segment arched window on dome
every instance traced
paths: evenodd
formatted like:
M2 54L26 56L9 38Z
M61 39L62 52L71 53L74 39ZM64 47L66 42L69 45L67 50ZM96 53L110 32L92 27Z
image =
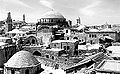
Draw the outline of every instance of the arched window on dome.
M11 70L11 74L15 74L15 71L13 70Z
M44 21L46 22L46 18Z
M60 22L60 20L57 21Z
M29 70L27 69L26 68L25 74L29 74Z
M53 19L51 19L51 22L53 22Z

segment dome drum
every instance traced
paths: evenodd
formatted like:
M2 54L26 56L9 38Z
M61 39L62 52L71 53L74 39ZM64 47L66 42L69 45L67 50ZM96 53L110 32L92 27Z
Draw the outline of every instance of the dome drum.
M66 19L64 18L42 18L40 19L41 23L62 23L66 21Z

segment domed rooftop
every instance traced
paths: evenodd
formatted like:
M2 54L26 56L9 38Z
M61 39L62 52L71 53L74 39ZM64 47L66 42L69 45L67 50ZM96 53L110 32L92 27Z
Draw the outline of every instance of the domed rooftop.
M50 11L46 13L41 17L43 18L64 18L64 16L63 15L56 11L52 10L53 11Z
M8 63L5 63L5 65L6 67L19 68L32 67L36 66L40 64L38 61L30 52L26 51L20 51L16 53L6 62Z

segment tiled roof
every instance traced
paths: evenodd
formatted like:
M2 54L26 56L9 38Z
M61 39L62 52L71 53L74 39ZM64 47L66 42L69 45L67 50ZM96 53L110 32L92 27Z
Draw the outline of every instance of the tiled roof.
M18 52L11 57L7 62L8 63L5 63L6 68L7 67L18 68L31 67L36 66L40 64L38 61L30 52L26 51L20 51Z

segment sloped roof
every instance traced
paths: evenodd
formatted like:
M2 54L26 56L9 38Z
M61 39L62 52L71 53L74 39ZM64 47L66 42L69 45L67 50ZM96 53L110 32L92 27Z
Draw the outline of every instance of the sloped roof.
M33 67L36 66L40 64L36 58L29 52L27 51L22 51L24 50L20 51L14 54L7 62L8 63L5 63L6 68L7 67L18 68Z

